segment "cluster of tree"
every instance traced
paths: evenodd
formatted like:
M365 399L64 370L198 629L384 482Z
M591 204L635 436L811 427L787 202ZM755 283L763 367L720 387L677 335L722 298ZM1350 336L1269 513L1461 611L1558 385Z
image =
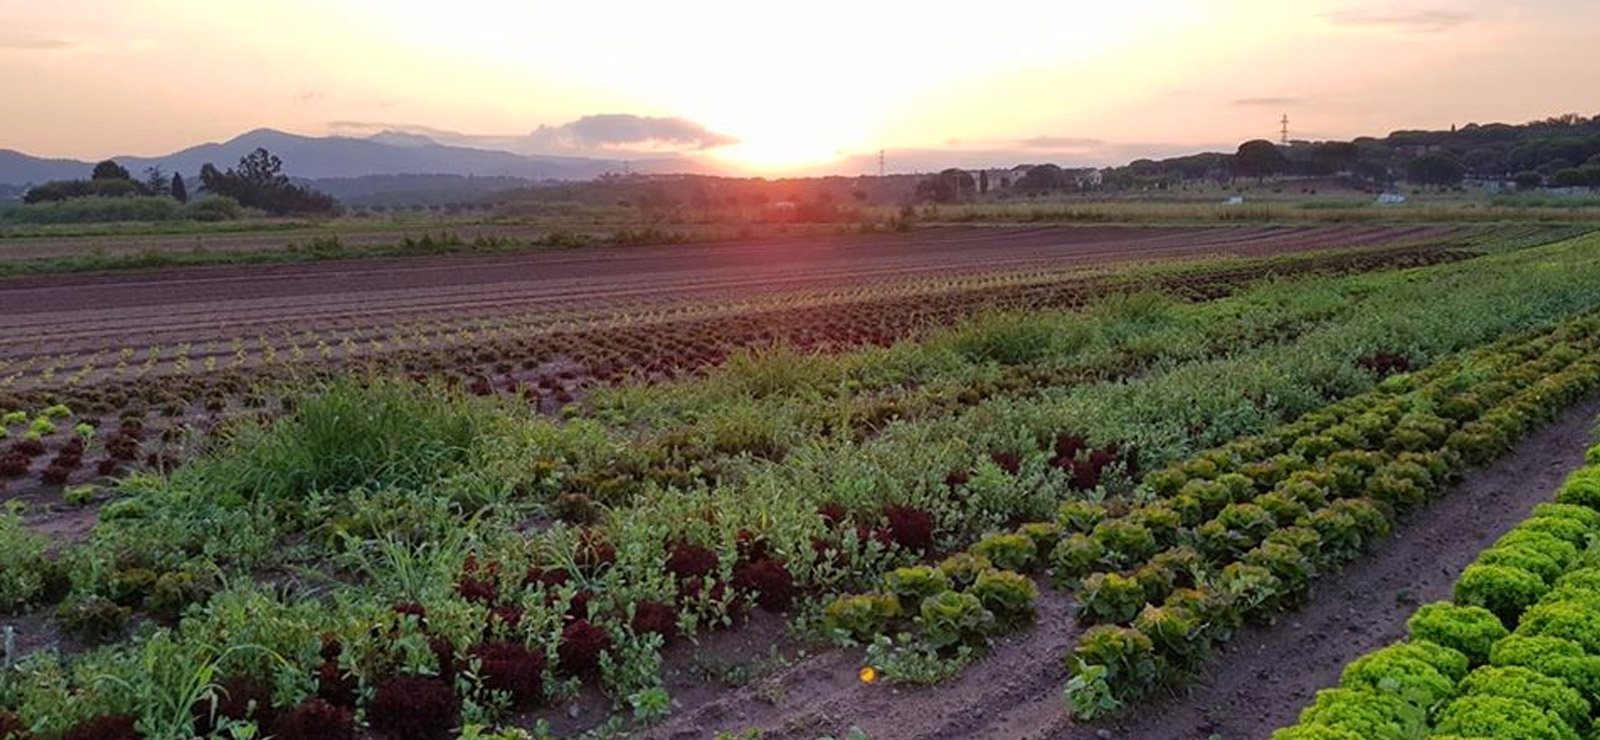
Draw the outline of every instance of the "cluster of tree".
M295 184L282 171L282 161L263 148L259 148L241 159L236 167L223 171L208 163L203 165L200 174L203 189L207 192L232 198L244 206L260 209L274 215L329 213L337 211L336 201L327 194Z
M147 168L144 181L135 180L126 168L112 160L106 160L95 165L88 180L52 181L33 187L22 197L26 204L55 202L88 197L114 198L119 197L171 197L181 202L188 202L187 187L179 174L173 173L170 177L159 167Z
M1259 178L1274 176L1347 176L1359 182L1388 185L1402 180L1420 185L1446 187L1458 185L1466 178L1513 181L1530 188L1541 184L1590 183L1586 168L1600 166L1600 116L1591 118L1570 114L1520 125L1498 124L1472 124L1440 131L1397 131L1383 138L1363 137L1351 141L1293 142L1284 147L1265 140L1248 141L1232 153L1207 153L1163 160L1139 160L1106 173L1107 188L1161 187L1185 181L1202 180L1229 181L1236 177Z

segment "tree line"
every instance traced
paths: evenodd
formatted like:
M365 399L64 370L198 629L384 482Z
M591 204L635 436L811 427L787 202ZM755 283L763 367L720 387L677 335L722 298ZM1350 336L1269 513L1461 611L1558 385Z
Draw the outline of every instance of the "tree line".
M1264 140L1247 141L1231 154L1214 152L1160 160L1142 159L1105 172L1108 187L1138 187L1201 179L1224 181L1244 177L1343 175L1357 182L1385 186L1403 181L1423 186L1454 187L1469 178L1515 183L1519 187L1600 187L1600 118L1568 114L1522 124L1474 124L1437 131L1406 130L1394 132L1385 137L1361 137L1349 141L1291 142L1287 147Z
M201 192L214 196L231 199L241 206L259 209L271 215L286 215L332 213L338 210L337 202L329 195L294 183L284 174L282 160L261 147L240 159L237 166L222 170L207 162L200 170ZM40 204L86 198L167 197L184 204L190 199L187 184L179 173L168 175L159 167L146 168L143 180L136 180L126 168L111 159L95 165L88 179L54 181L35 186L24 195L24 204Z

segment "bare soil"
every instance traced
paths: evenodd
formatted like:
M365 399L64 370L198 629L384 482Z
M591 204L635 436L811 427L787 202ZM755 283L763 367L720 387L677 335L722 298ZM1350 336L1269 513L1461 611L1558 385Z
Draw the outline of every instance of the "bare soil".
M548 311L553 318L586 307L655 307L721 301L807 287L849 288L952 275L1202 257L1279 255L1333 248L1356 248L1444 234L1445 228L1339 226L1224 229L1096 228L948 228L907 235L827 237L799 240L592 249L492 257L459 255L260 266L180 268L142 272L19 278L0 281L0 357L106 352L165 344L372 328L438 318L522 316Z
M711 698L683 694L673 717L639 736L661 740L686 740L757 728L764 740L810 740L860 727L874 740L993 738L1008 740L1259 740L1293 721L1318 689L1333 686L1348 661L1405 635L1405 622L1419 604L1449 598L1454 578L1485 548L1547 500L1566 474L1581 464L1600 403L1592 401L1572 410L1414 516L1369 555L1320 581L1308 606L1268 624L1246 628L1213 657L1204 680L1183 693L1145 701L1117 718L1076 724L1064 714L1060 693L1067 677L1063 659L1080 631L1070 615L1070 597L1051 588L1043 591L1037 627L996 643L990 655L947 684L926 689L862 684L857 676L863 657L859 651L830 650L801 661L750 686L715 692Z

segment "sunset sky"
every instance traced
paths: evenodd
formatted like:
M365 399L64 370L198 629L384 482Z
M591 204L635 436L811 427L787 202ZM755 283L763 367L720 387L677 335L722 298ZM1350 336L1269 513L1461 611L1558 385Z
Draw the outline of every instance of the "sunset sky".
M281 0L247 3L188 0L0 0L0 146L42 156L154 155L266 126L304 134L368 135L384 129L431 132L439 140L550 154L633 156L643 152L685 152L753 173L860 169L880 149L889 149L892 169L931 158L966 166L1052 160L1064 164L1117 164L1138 156L1167 156L1271 135L1286 112L1297 138L1340 138L1479 121L1519 122L1564 112L1600 114L1600 65L1591 60L1600 35L1600 3L1593 0L1442 0L1414 4L1360 0L988 0L977 2L826 0L778 4L706 0L553 3L540 0Z

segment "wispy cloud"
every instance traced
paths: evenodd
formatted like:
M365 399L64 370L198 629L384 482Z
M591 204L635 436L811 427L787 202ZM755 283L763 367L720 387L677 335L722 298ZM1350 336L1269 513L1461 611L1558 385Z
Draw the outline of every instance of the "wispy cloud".
M327 97L327 92L318 90L305 90L292 95L292 101L297 104L306 105L317 103L321 101Z
M0 35L0 50L21 51L53 51L70 49L79 46L76 42L66 38L54 37L41 38L37 37L26 38L12 37Z
M1435 33L1447 31L1469 22L1472 18L1471 14L1465 12L1433 9L1397 10L1367 10L1339 11L1324 13L1319 16L1331 25L1358 28L1380 28L1419 33Z
M1302 101L1298 98L1292 97L1283 97L1266 96L1262 97L1251 97L1239 98L1232 101L1232 105L1243 107L1286 107L1299 105Z
M585 116L575 121L557 126L540 126L530 137L560 148L579 150L632 147L703 150L739 143L736 138L712 131L698 123L680 117L653 117L628 114L601 114Z
M1017 141L1015 145L1026 150L1045 150L1049 151L1095 149L1106 146L1106 142L1100 139L1079 137L1045 136L1038 136Z
M650 117L627 114L605 114L588 116L560 125L542 125L529 134L514 135L496 134L472 134L415 124L346 120L329 121L326 125L330 132L347 136L369 136L387 132L424 137L442 144L509 151L522 154L557 154L600 155L620 153L632 153L644 156L706 150L738 143L736 138L712 131L698 123L678 117Z

